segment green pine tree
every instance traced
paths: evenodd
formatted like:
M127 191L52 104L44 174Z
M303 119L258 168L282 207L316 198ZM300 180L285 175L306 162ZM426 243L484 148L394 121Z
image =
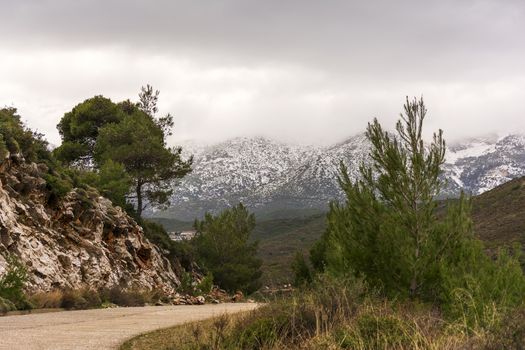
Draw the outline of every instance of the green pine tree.
M240 203L238 206L225 210L218 215L206 214L202 221L197 220L194 225L198 235L192 241L199 262L213 274L214 281L223 288L231 292L238 290L248 293L254 292L260 287L261 267L262 261L256 257L258 243L250 241L250 236L255 226L255 217Z
M439 298L442 282L440 269L457 255L459 248L471 239L470 201L462 194L457 205L450 207L444 218L439 218L436 213L437 197L443 185L441 178L441 167L445 159L445 143L441 130L434 134L430 145L423 142L423 124L427 111L422 99L409 101L408 97L401 118L396 125L396 135L386 132L376 119L368 125L366 135L371 144L371 165L363 164L360 168L361 179L354 181L350 179L345 165L341 164L339 182L346 195L345 204L332 203L328 217L326 260L329 270L341 272L351 271L362 276L372 285L381 288L388 294L405 295L412 297Z

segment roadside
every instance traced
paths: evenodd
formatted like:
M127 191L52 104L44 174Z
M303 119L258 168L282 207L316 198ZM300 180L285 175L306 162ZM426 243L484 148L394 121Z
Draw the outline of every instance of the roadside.
M112 349L116 348L127 339L142 333L189 322L201 320L227 313L233 313L255 309L258 304L246 303L233 303L229 304L189 306L159 306L85 310L76 311L0 317L0 349L20 350L47 349Z

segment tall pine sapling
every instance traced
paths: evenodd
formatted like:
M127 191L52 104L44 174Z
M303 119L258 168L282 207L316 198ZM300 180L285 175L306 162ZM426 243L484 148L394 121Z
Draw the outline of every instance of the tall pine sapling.
M454 250L470 233L470 225L451 225L451 220L439 220L436 215L437 197L443 184L440 178L441 167L445 159L445 144L441 130L434 134L431 143L427 145L423 140L423 124L427 111L422 99L409 101L408 97L401 118L396 125L396 135L386 132L376 119L368 125L366 135L371 144L371 165L363 164L360 168L361 179L354 181L350 180L346 167L342 163L339 179L340 184L346 195L346 204L332 203L328 218L329 226L326 240L329 246L326 250L328 268L339 272L350 270L365 277L371 284L383 289L388 293L408 295L413 298L418 296L437 297L438 291L440 264L455 254ZM448 219L452 216L468 217L468 205L458 205L447 214ZM459 201L464 204L467 200L463 195Z

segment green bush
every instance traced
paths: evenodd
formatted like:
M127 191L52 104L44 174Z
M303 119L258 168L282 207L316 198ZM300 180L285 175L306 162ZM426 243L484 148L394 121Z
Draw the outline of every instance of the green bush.
M213 274L209 271L198 284L197 283L196 290L201 294L206 294L210 293L213 287Z
M312 282L312 273L305 259L303 254L301 252L297 252L295 256L292 264L292 268L294 273L294 286L301 287L299 286L307 285Z
M25 127L15 108L0 108L0 134L1 138L0 147L0 154L7 155L7 151L13 154L21 153L26 160L35 162L42 161L46 159L50 159L50 153L47 149L48 143L43 139L43 135L36 133Z
M468 329L491 328L497 324L500 317L523 305L525 292L525 279L519 261L519 255L522 248L517 247L511 252L501 249L494 259L485 254L483 247L480 243L462 250L463 254L459 263L449 266L443 266L441 273L443 280L442 308L451 318L463 320L464 324Z
M194 295L195 291L195 287L193 283L193 278L191 273L190 272L182 271L180 278L180 284L178 288L177 287L177 291L183 294L192 295Z
M438 197L444 184L441 177L446 148L441 130L435 133L431 143L427 144L423 139L422 129L426 111L423 100L407 100L404 113L396 125L396 134L385 131L376 119L368 125L366 135L371 144L371 164L361 164L359 180L354 180L342 162L338 181L346 197L343 203L331 203L328 215L328 228L321 241L312 250L312 264L317 268L338 276L353 274L364 278L368 285L378 290L391 300L408 298L431 303L442 308L450 319L462 321L469 332L478 329L489 329L498 322L499 316L523 304L525 292L525 279L519 263L518 248L512 254L502 251L495 260L485 254L483 244L475 238L471 216L471 199L463 193L457 200L447 203L447 211L438 215Z
M16 308L20 310L31 309L32 307L24 292L24 287L28 279L27 268L13 255L7 257L7 270L5 274L0 277L0 297L9 301L14 304Z
M7 313L7 312L16 310L16 305L9 300L0 297L0 315Z
M48 202L53 202L63 197L72 190L73 187L70 180L62 175L58 173L48 173L42 175L46 182L46 186L49 192Z
M3 161L7 155L8 155L9 151L4 140L4 138L2 134L0 134L0 163L3 162Z

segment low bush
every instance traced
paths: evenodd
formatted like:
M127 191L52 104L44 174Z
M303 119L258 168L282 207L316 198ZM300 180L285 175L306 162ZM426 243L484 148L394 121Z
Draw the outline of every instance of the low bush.
M510 312L506 315L490 337L488 343L485 348L488 350L511 349L525 349L525 308L521 308L512 312Z
M64 293L59 290L53 290L53 291L35 294L30 297L31 301L36 308L58 308L62 307L62 302Z
M11 302L19 310L26 310L32 308L32 304L27 298L24 291L24 287L28 279L26 267L14 256L7 256L7 270L5 274L0 277L0 297Z
M196 290L201 294L206 294L210 293L213 287L213 276L211 272L208 272L203 278L196 286Z
M168 303L169 299L161 293L154 291L145 291L131 290L127 291L116 286L111 288L103 288L99 290L95 290L86 288L78 290L69 289L64 291L58 290L54 290L50 292L33 294L30 299L36 308L64 308L68 310L90 309L95 308L117 306L143 306L147 303L154 303L158 301Z
M147 297L147 293L141 291L133 290L126 291L119 287L116 286L109 289L101 289L99 292L100 298L102 302L108 302L120 306L130 307L133 306L143 306L150 301Z
M87 301L82 295L81 291L75 290L69 290L64 292L63 297L61 303L61 307L70 310L77 309L75 310L81 309L85 309L89 306Z
M0 315L2 315L10 311L12 311L16 310L16 305L9 300L0 297Z
M441 311L432 305L413 301L388 301L375 291L367 288L360 279L348 279L344 281L325 276L318 276L309 288L294 292L291 296L274 300L251 312L174 328L144 335L128 342L123 348L130 349L309 349L355 349L359 350L396 349L518 349L525 330L525 312L507 317L495 335L486 329L479 329L475 332L467 332L461 322L447 321Z
M183 271L181 274L180 279L180 284L178 288L177 289L178 292L184 294L193 295L195 291L195 287L193 283L193 278L190 272Z
M393 315L377 315L365 313L359 316L351 327L342 331L336 332L338 342L342 348L349 349L367 349L402 348L409 348L413 343L414 336L413 331L407 322Z
M78 290L66 290L63 294L61 303L61 307L69 310L76 309L85 309L96 308L101 307L102 301L98 292L94 290L88 289L82 289Z

